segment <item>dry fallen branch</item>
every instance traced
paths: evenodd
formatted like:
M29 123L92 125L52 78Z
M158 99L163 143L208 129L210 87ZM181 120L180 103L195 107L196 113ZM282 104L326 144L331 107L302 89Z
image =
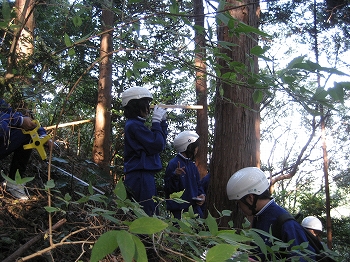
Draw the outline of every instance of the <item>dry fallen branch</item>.
M39 234L27 242L23 245L17 250L3 261L4 262L9 262L16 261L20 256L22 254L35 243L41 239L46 233L47 235L48 230L46 230L46 231ZM62 226L66 221L66 219L60 219L53 227L53 229L56 229Z

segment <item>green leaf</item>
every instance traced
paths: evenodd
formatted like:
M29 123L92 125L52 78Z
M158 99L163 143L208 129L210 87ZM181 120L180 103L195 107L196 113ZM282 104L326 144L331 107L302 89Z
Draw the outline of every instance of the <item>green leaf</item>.
M74 48L70 48L69 50L68 48L68 55L70 56L74 56L75 54L75 52Z
M254 229L252 230L250 230L249 233L252 237L253 238L255 243L259 246L262 253L266 256L267 254L267 248L265 243L261 236L255 232L254 231L260 232L258 230ZM267 233L265 232L264 232L265 234Z
M117 242L121 251L121 253L125 262L132 262L135 254L135 245L131 234L128 232L124 230L120 230L122 231L118 231L117 236Z
M326 96L328 95L327 91L322 88L317 88L315 94L313 95L313 99L319 101L325 101Z
M114 193L119 199L124 200L126 199L127 195L126 190L124 184L121 180L119 180L113 192L114 192Z
M70 38L67 33L65 33L64 38L65 45L68 47L72 46L72 42L71 42Z
M247 237L243 235L238 234L233 230L221 230L223 231L219 231L217 235L219 238L224 239L227 243L232 244L242 243L251 241L251 238Z
M334 100L339 101L342 103L344 103L344 96L345 92L344 91L343 86L337 83L335 83L334 87L330 88L327 90L329 94Z
M136 69L149 68L150 66L147 62L141 61L137 62L136 61L133 65L134 70Z
M82 24L82 18L81 20L80 16L74 16L73 19L73 23L75 27L80 27Z
M263 95L264 93L260 90L256 89L255 91L254 89L253 95L253 99L255 103L260 103L263 99Z
M262 31L261 31L255 27L251 26L248 25L242 22L239 22L239 24L237 28L235 30L236 32L248 34L246 33L254 33L258 35L266 37L270 37L270 35Z
M205 261L208 262L218 262L225 261L232 257L235 252L237 251L237 247L229 244L219 244L209 249L206 255L206 257Z
M260 56L265 53L265 50L261 47L258 45L254 47L253 47L250 52L252 54L258 56Z
M168 224L157 218L153 217L142 217L135 220L130 224L129 228L130 232L137 234L154 234L159 232L163 230L168 227Z
M60 209L55 207L52 207L46 206L44 207L47 212L51 213L55 212L60 211Z
M113 230L111 230L101 235L93 246L90 259L91 262L97 262L102 259L107 255L113 252L118 246L117 236L119 231Z
M210 233L214 236L216 236L218 232L218 226L216 221L215 218L213 218L209 212L208 210L208 215L206 219L205 220L206 223L209 229Z
M50 187L50 189L55 187L55 183L53 179L51 179L47 181L45 185L45 189L49 189Z
M138 262L146 262L148 261L145 247L144 245L138 237L134 235L132 235L133 240L135 244L136 249L135 254L135 260Z
M5 21L6 26L11 19L11 11L9 3L7 0L3 0L2 3L2 12L3 18Z
M89 194L92 195L93 195L94 191L91 183L89 183L88 190Z
M185 190L184 188L184 190L177 192L171 193L169 197L171 199L177 198L181 198L181 197L183 194Z

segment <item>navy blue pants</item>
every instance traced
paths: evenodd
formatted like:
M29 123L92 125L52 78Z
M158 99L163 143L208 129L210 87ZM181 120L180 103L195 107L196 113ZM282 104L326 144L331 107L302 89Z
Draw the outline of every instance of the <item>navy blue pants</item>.
M14 180L16 172L18 169L21 177L25 177L25 170L31 155L32 149L24 150L23 145L30 143L32 137L28 134L23 134L22 129L11 129L10 136L6 137L0 136L0 160L3 159L12 153L13 153L10 169L8 176Z
M156 207L156 203L153 201L152 197L157 195L157 192L155 182L154 174L146 171L138 171L136 172L128 173L125 178L124 183L125 185L131 193L132 197L142 206L144 211L150 216L157 213Z

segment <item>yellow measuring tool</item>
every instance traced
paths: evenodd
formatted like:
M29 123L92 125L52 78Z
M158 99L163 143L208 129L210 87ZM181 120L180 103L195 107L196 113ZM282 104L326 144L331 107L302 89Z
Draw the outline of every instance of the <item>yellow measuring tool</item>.
M40 137L37 131L40 127L40 124L38 120L33 120L34 124L35 122L37 126L32 130L25 131L27 130L22 129L22 131L24 134L28 134L31 136L32 142L23 146L24 149L36 149L42 159L43 160L44 160L48 157L44 148L44 144L49 140L51 139L51 136L49 135L43 136L45 137Z

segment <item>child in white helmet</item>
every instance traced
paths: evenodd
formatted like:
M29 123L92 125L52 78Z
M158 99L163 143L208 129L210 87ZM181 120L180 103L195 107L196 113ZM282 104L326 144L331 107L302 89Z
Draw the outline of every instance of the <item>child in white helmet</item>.
M285 209L278 205L271 196L269 189L269 182L263 171L256 167L246 167L233 174L227 183L227 195L229 199L237 201L239 208L248 216L254 216L252 227L269 233L271 229L281 215L288 213ZM283 242L287 243L293 241L289 249L293 246L297 246L308 241L306 233L300 224L296 220L292 219L283 223L279 233ZM253 257L258 261L271 261L271 257L267 257L261 252L256 252L258 253L257 257ZM294 252L289 252L286 254L280 254L285 259L298 256L298 254ZM271 239L264 235L261 236L267 246L272 246ZM315 252L314 248L310 245L306 248L313 252ZM300 256L298 261L309 261ZM311 260L315 258L311 254L308 258Z
M164 178L164 188L167 199L167 209L172 212L175 218L180 219L182 212L187 211L192 205L194 213L198 214L200 218L203 217L203 213L200 207L205 201L205 194L202 186L200 182L200 177L199 172L194 162L195 156L198 150L198 139L199 137L197 133L193 131L183 131L175 137L173 144L178 154L173 159L169 161ZM169 200L169 195L175 192L179 192L184 190L184 194L180 197L188 203L178 203L173 200Z
M132 197L143 206L144 211L151 217L156 211L156 205L152 198L157 195L154 175L162 169L162 163L159 155L165 147L167 134L166 110L157 106L155 107L153 113L151 130L145 126L146 117L150 114L150 102L153 99L151 94L146 88L140 87L133 87L126 90L122 93L122 105L124 108L124 114L127 119L124 130L125 131L124 160L124 166L125 178L124 183L131 193Z
M310 231L310 233L316 237L317 237L317 239L321 240L321 235L323 228L322 223L317 217L313 216L307 216L302 220L301 225L306 229Z

